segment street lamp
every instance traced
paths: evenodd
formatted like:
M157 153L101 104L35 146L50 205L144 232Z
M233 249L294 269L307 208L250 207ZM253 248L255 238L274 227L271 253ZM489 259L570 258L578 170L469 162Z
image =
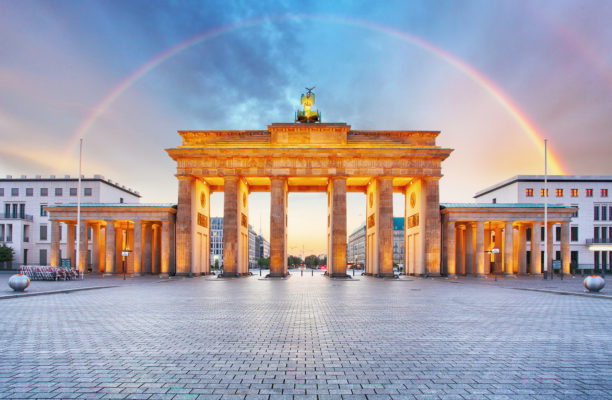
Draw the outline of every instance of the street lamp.
M132 250L126 249L124 249L121 253L123 261L123 280L127 279L126 278L126 259L131 251Z

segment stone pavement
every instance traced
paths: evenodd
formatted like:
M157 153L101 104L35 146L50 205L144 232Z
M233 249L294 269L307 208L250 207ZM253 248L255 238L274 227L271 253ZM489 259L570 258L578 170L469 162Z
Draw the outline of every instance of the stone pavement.
M106 289L1 300L0 306L0 399L36 398L189 399L333 399L610 399L612 390L612 300L593 297L563 296L548 293L516 290L482 281L459 279L456 285L440 279L381 279L362 277L352 280L337 280L297 273L287 280L261 280L258 276L236 279L193 278L156 282L145 279L138 283Z

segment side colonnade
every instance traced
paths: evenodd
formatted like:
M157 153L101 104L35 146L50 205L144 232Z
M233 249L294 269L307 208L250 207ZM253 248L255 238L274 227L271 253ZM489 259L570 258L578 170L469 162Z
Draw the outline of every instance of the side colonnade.
M176 210L173 205L127 203L111 204L100 203L92 204L81 204L81 222L79 244L79 259L77 263L75 247L77 219L76 204L70 204L47 206L51 225L51 254L50 261L52 266L61 266L61 259L70 259L70 265L81 271L91 269L91 273L111 275L123 273L123 261L122 252L126 250L130 252L125 261L126 273L134 276L147 275L158 275L167 276L175 272L175 220ZM63 252L60 238L61 224L66 224L67 230L66 244Z
M502 274L507 276L526 275L539 275L553 267L553 227L559 223L561 227L560 249L562 270L564 274L570 274L570 221L577 208L549 204L546 232L547 242L547 259L544 265L542 247L543 241L542 228L544 224L544 206L540 204L443 204L441 208L443 232L443 272L449 276L462 275L469 275L481 277L491 274Z

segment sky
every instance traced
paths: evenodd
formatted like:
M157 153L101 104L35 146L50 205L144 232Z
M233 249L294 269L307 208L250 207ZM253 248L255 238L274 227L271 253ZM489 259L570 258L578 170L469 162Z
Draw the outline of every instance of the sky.
M607 0L357 1L92 1L4 1L0 2L0 175L78 175L78 138L83 138L83 175L100 174L142 193L142 202L177 202L176 166L164 150L181 144L176 130L263 129L272 122L292 122L303 88L316 85L317 106L326 122L345 122L358 130L439 130L438 145L455 150L442 165L444 177L440 181L441 202L472 202L476 191L517 174L543 174L543 138L549 139L549 174L612 174L612 2ZM289 194L289 253L325 253L326 200L323 194ZM256 193L250 195L250 224L268 236L270 194ZM365 195L348 194L348 232L364 222ZM222 216L222 194L212 195L212 214ZM394 215L403 216L403 195L394 195Z

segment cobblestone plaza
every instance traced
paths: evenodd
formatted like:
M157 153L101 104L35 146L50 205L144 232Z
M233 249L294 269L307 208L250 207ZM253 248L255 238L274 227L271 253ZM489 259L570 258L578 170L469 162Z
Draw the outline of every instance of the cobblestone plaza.
M235 399L316 398L393 399L605 399L612 393L612 303L609 299L511 289L527 281L519 279L498 285L491 280L402 278L397 280L360 277L350 280L336 280L317 275L295 273L287 280L262 280L257 276L239 279L218 279L211 277L172 279L132 279L129 285L95 290L1 300L0 331L0 398ZM545 289L553 282L538 284Z

